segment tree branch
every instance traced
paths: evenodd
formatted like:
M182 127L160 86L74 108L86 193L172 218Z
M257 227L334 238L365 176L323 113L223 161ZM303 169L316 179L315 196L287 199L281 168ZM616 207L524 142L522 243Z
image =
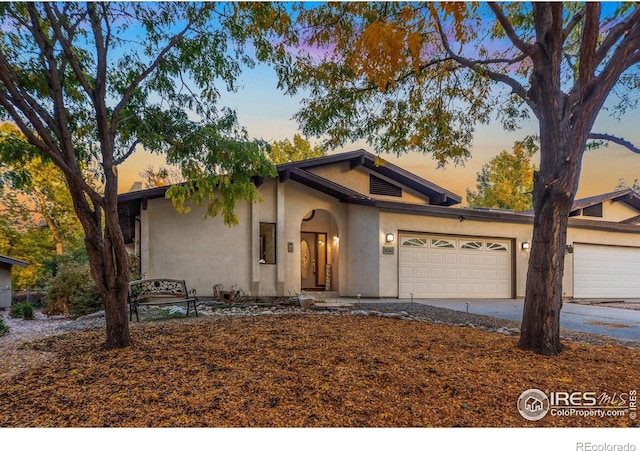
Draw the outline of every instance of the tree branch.
M585 8L585 20L582 32L580 47L579 82L580 82L581 96L584 98L587 92L587 88L591 82L595 74L595 67L594 55L596 50L597 42L599 35L599 26L600 4L596 2L587 2Z
M119 165L123 163L135 150L135 147L140 143L140 139L136 139L130 146L126 153L119 158L114 161L113 164L115 165Z
M573 30L580 22L584 17L585 13L585 9L583 8L571 18L563 32L563 42L567 42L566 41Z
M437 27L445 50L450 57L464 67L472 70L484 75L492 80L505 84L511 88L513 92L525 101L535 113L537 110L537 106L531 102L524 87L515 79L506 75L492 70L487 67L485 61L474 61L457 54L452 50L445 32L438 17L436 20ZM527 59L528 55L523 55L521 60Z
M502 10L501 6L497 3L493 2L489 2L488 5L490 7L496 18L504 30L507 36L516 47L527 56L532 56L534 49L532 45L525 42L517 35L512 25Z
M592 140L602 140L609 141L622 146L635 153L640 154L640 149L630 142L621 138L609 134L599 133L594 133L590 133L588 138Z
M112 126L114 128L119 114L142 81L146 79L159 65L164 60L167 53L175 47L184 37L191 28L194 22L194 19L188 21L182 30L177 34L173 36L167 44L158 54L154 61L141 73L132 81L125 91L120 101L113 110L112 119ZM206 2L202 10L212 8Z
M58 69L52 45L48 41L45 32L41 26L36 5L30 2L27 6L31 20L33 29L33 34L36 40L42 56L46 60L46 64L43 60L43 67L47 68L46 79L50 93L54 106L54 118L52 121L55 125L53 130L59 141L59 149L66 158L68 164L75 163L75 157L71 140L71 134L68 127L68 119L64 99L64 87Z
M599 65L604 59L610 50L619 40L623 36L628 33L630 29L634 27L640 19L640 7L636 5L636 9L624 20L611 29L602 43L598 48L595 54L595 66Z
M627 31L604 67L586 88L587 96L581 100L587 103L595 102L596 108L592 110L589 106L586 106L587 110L596 112L600 110L608 94L613 88L618 81L622 73L638 62L640 54L638 49L640 46L640 16L639 21L634 23ZM636 12L640 13L640 6Z
M55 3L53 4L45 3L44 6L53 30L57 39L60 44L65 55L78 81L88 95L91 95L93 89L89 84L69 43L69 40L63 37L60 18L62 17ZM51 8L52 4L55 11L55 13ZM72 39L73 34L69 37Z

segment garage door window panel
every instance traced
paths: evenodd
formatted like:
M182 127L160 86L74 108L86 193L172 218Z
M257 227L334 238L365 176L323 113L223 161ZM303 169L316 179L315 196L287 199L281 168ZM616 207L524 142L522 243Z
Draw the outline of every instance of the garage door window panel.
M456 249L456 243L453 241L451 241L444 239L435 238L431 240L431 246L432 248L443 249Z
M483 250L483 243L480 241L463 241L460 247L461 249L470 250L474 250L479 251Z
M508 245L509 244L505 243L487 242L487 251L506 252L508 251Z
M427 247L427 239L425 238L407 238L402 241L401 245L403 246L410 247Z

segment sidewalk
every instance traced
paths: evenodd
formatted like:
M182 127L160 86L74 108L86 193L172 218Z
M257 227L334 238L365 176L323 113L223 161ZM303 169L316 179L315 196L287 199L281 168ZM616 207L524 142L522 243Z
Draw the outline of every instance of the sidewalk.
M629 310L617 308L570 303L565 301L561 311L560 327L564 329L608 336L620 339L640 341L640 310ZM423 304L471 313L518 321L522 321L523 299L450 299L446 300L432 299L414 299L413 302ZM362 298L358 302L367 304L384 303L410 303L410 299L377 299ZM354 298L332 298L325 301L357 306L358 300Z

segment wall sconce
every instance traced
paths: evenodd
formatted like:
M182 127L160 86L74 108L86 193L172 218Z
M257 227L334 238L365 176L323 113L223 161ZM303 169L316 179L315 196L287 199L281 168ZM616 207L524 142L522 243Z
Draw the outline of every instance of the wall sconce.
M334 236L333 239L334 244L336 244L336 246L339 242L339 238L338 236Z
M570 254L574 252L574 250L573 245L567 244L565 247L566 253L570 253Z
M530 249L530 243L526 241L524 242L522 242L521 247L523 250L527 250Z
M392 233L387 233L386 236L386 242L389 243L393 242L395 238L395 235Z

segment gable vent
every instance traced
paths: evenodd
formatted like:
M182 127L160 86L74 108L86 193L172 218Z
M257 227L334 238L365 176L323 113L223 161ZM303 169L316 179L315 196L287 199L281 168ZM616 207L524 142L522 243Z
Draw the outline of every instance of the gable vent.
M402 188L401 188L386 181L373 175L370 175L370 194L385 195L387 196L402 197Z

